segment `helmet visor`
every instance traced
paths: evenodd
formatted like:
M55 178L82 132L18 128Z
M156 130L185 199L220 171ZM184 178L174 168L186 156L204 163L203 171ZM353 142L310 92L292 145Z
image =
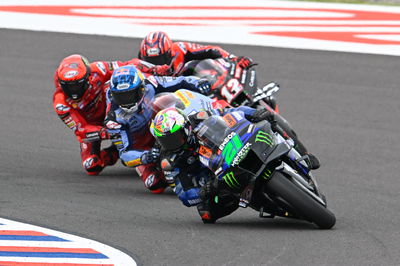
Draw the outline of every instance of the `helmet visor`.
M162 65L166 64L169 65L171 61L170 51L166 53L155 56L143 56L144 60L155 65Z
M75 81L59 81L61 87L63 91L66 95L74 100L79 100L77 99L83 98L82 97L87 89L89 84L87 80L85 78Z
M139 88L131 89L133 90L121 91L113 91L112 94L113 101L119 106L125 108L130 108L135 105L140 103L143 97L143 91L144 89L141 85Z
M181 129L173 133L163 136L156 136L157 140L163 149L169 151L173 151L178 149L183 146L186 142L187 138L184 128L181 128Z

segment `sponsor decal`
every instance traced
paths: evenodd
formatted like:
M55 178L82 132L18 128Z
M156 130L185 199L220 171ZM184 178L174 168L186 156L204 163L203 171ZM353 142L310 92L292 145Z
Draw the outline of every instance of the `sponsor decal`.
M112 62L108 62L106 63L107 65L109 71L110 69L110 71L114 69L113 67L113 63Z
M218 178L219 174L221 174L223 171L222 167L221 167L219 168L214 172L215 176L217 176Z
M83 165L85 169L89 169L92 165L94 161L93 158L90 158L86 159L83 163Z
M243 87L237 79L231 78L221 90L221 95L226 98L226 99L230 104L234 98L241 92L243 91Z
M100 62L96 63L96 65L98 68L103 74L104 75L106 75L106 68L104 64Z
M148 56L158 56L160 53L160 49L158 47L155 47L147 49L147 52Z
M211 149L208 148L202 145L201 145L199 149L199 154L207 158L211 158L212 154L212 153Z
M235 112L230 113L238 120L240 120L244 118L242 115L239 114L241 113Z
M246 143L246 144L237 154L234 159L232 163L232 166L236 166L238 164L242 161L249 151L251 146L251 143Z
M79 67L77 63L72 63L68 65L69 68L74 69L78 69Z
M202 164L208 167L209 165L209 159L206 158L202 156L199 156L199 159Z
M236 69L236 65L234 64L232 64L232 66L230 70L230 74L232 77L235 73Z
M156 175L152 174L148 176L145 182L145 186L148 188L152 186L153 186L153 185L155 181L155 176Z
M245 69L242 73L241 79L240 83L243 84L245 84L246 79L247 75L247 71Z
M113 129L114 130L119 129L121 128L121 124L114 121L109 121L106 123L106 127L109 129Z
M255 71L251 71L250 73L250 77L249 86L252 87L255 85L255 79L256 73Z
M238 67L237 67L235 71L235 73L234 78L238 79L241 75L242 71L242 69Z
M129 88L130 86L130 84L128 83L119 83L116 87L117 90L124 90Z
M223 179L227 185L231 188L238 188L240 184L239 183L236 179L232 171L228 173L223 176Z
M150 76L145 79L149 82L151 82L149 83L155 87L159 86L158 85L158 83L154 76Z
M191 206L199 204L201 201L201 199L197 198L199 199L189 199L188 202Z
M175 93L179 99L183 102L184 106L187 107L190 105L190 100L180 91L176 91Z
M272 147L274 143L273 138L269 133L265 132L260 130L259 132L258 130L256 137L255 142L262 142L266 144L271 147Z
M142 163L140 158L139 158L132 160L125 163L128 167L134 167L140 165Z
M115 69L119 67L119 64L115 61L113 61L112 64L113 69Z
M221 150L223 150L227 143L235 136L236 136L236 132L231 132L223 141L220 145L219 148Z
M185 89L184 93L191 99L194 99L195 98L193 94L189 91L186 91Z
M243 144L241 140L238 135L235 134L232 138L226 145L223 149L221 154L225 161L228 166L230 166L232 163L238 152L243 146Z
M227 125L231 128L237 124L237 122L234 117L230 114L226 114L228 115L223 116L223 118Z
M272 172L268 169L266 169L262 175L263 178L267 180L271 177Z
M67 72L64 74L64 76L67 80L68 79L72 78L78 75L78 71L76 70L72 70Z
M57 104L56 107L57 110L62 112L66 112L70 110L71 109L67 106L62 104Z
M86 136L88 138L97 138L99 136L98 132L89 132L91 133L87 133Z
M185 43L179 42L178 41L178 45L183 52L185 55L187 51L187 50L184 44ZM189 45L191 44L190 42Z
M127 68L121 68L117 69L114 73L114 76L124 75L128 75L129 73L129 69Z
M73 120L72 122L66 124L69 128L75 131L76 129L76 124Z

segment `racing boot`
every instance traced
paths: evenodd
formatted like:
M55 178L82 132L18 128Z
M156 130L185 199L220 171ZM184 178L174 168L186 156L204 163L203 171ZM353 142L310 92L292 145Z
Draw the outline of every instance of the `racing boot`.
M146 165L142 165L138 166L135 168L138 174L144 183L145 187L149 189L152 193L156 194L160 194L161 193L165 190L168 185L162 172L156 169L155 164L148 164Z
M82 164L85 169L87 174L90 175L97 175L104 169L103 164L99 156L95 155L91 155L82 162Z
M200 189L200 198L202 199L202 203L198 204L197 207L200 216L201 216L203 223L214 223L218 219L226 216L230 214L236 210L239 206L239 199L232 194L228 191L218 190L213 181L208 181L205 186Z
M200 197L202 201L201 203L197 205L197 209L200 216L203 222L203 223L207 224L211 223L215 223L216 219L212 214L211 211L211 202L212 198L215 193L215 189L211 181L209 181L199 190Z
M115 164L118 160L119 158L119 154L117 148L113 145L110 146L100 151L100 159L101 159L103 163L103 167L107 166L111 166Z

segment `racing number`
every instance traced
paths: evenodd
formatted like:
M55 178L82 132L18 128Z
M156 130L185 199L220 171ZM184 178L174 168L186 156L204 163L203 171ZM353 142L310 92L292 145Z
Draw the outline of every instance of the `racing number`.
M238 152L242 147L243 145L238 135L236 135L227 143L222 152L222 156L224 157L226 163L230 166L233 160Z
M221 95L226 98L229 103L231 103L234 97L238 95L243 89L242 86L237 79L230 79L226 84L221 90Z

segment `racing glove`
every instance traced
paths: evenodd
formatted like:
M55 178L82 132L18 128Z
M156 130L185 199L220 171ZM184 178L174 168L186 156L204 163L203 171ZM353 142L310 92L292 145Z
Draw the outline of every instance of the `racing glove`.
M156 148L152 148L151 150L147 151L145 151L141 157L142 164L147 164L152 163L158 160L159 160L160 156L160 149Z
M200 193L200 189L198 188L191 188L186 191L184 191L182 186L180 182L178 180L176 183L176 188L175 186L174 191L178 197L182 202L185 206L189 207L197 205L201 202L200 196L199 191Z
M245 56L241 56L237 57L230 56L230 57L232 60L233 61L237 62L237 63L241 68L246 69L251 65L253 64L253 60L250 58Z
M245 118L250 121L250 122L255 123L265 120L272 122L274 120L274 116L272 113L265 109L262 109L254 111L254 113L250 115L245 115Z
M164 76L168 76L173 74L173 72L170 66L168 65L157 65L153 67L152 72L153 75Z
M209 80L204 79L200 79L197 84L197 88L200 93L204 95L209 95L211 91L211 87L209 82L207 81Z
M109 135L107 131L104 127L98 126L86 126L81 132L77 133L77 137L80 142L92 142L102 140L109 139Z

